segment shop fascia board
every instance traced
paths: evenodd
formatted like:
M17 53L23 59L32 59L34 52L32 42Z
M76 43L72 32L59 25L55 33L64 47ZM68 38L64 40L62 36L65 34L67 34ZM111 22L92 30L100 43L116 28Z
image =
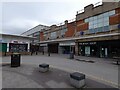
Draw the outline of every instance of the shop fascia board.
M104 37L113 36L120 35L120 33L113 33L109 34L99 35L90 36L86 36L84 37L85 36L79 37L68 38L60 39L53 40L43 41L39 42L39 44L53 42L59 42L66 41L70 41L74 40L72 41L83 39L96 38L100 37Z

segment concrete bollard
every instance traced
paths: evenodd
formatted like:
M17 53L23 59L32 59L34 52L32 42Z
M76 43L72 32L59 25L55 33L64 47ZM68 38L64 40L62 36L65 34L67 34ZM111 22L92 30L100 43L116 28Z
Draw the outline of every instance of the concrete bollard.
M77 72L73 72L75 73L71 73L70 76L70 81L71 85L77 88L83 88L81 87L85 86L85 75L81 73Z
M45 72L49 71L49 64L40 64L39 67L40 72Z

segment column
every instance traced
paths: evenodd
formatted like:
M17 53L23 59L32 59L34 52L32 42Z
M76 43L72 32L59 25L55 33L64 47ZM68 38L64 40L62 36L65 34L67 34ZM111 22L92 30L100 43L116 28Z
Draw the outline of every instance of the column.
M79 55L78 52L79 52L78 48L79 44L78 42L75 42L75 55Z
M30 52L30 43L28 43L28 47L27 51Z
M9 52L9 43L7 43L7 52Z

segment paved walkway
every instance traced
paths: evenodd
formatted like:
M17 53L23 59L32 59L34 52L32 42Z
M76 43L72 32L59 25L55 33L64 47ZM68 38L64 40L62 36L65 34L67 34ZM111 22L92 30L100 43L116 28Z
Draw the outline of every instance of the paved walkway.
M70 72L73 72L78 71L83 73L86 74L87 78L87 87L117 87L118 79L118 66L112 63L110 59L90 58L92 57L75 57L77 58L90 60L94 60L95 62L93 63L78 61L74 59L73 60L69 59L69 55L65 55L51 54L50 58L46 53L45 55L40 55L26 56L22 56L22 66L19 68L17 68L13 69L8 66L3 67L3 76L4 80L3 85L6 85L8 88L9 86L8 84L7 86L6 84L8 79L12 80L9 78L5 78L9 76L14 76L12 77L10 78L14 78L15 75L16 76L21 77L18 75L22 75L21 79L19 78L21 81L25 80L25 84L21 86L26 87L24 86L30 87L33 85L36 87L54 87L51 85L58 87L57 84L61 85L60 86L60 87L64 87L68 88L71 87L68 82L68 76ZM41 79L43 78L40 78L40 82L38 83L40 75L39 71L38 73L38 68L37 68L40 63L48 63L52 67L52 71L55 71L58 75L52 72L54 77L47 77L46 81L44 85L41 83ZM4 62L10 63L10 57L3 57L3 63L6 63ZM29 79L27 78L26 80L24 76L27 75L26 77L33 77L37 77L36 79L34 78L33 79L29 81ZM54 79L55 76L59 76L60 74L61 78L59 79ZM13 81L14 84L17 81ZM29 85L28 82L32 82ZM28 68L29 64L31 66ZM20 86L18 87L21 87L20 83L19 84ZM60 79L63 78L64 80ZM52 85L49 84L53 83L52 84ZM13 86L13 85L9 85L11 86ZM40 76L42 77L44 76ZM92 84L91 82L92 80ZM16 84L15 86L17 86ZM12 70L14 71L11 71Z

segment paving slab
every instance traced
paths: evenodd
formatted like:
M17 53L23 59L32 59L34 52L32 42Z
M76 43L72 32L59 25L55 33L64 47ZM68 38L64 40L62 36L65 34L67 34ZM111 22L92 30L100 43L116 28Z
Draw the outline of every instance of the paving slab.
M3 86L1 87L6 88L72 88L76 90L76 88L72 87L69 81L69 77L70 73L62 70L51 67L50 66L50 71L49 71L45 73L43 73L39 72L39 67L37 65L23 64L19 67L15 68L11 68L9 63L8 65L7 63L7 65L2 66L2 80L3 84L2 84ZM86 87L84 88L113 88L113 87L106 85L90 79L88 78L86 78Z

